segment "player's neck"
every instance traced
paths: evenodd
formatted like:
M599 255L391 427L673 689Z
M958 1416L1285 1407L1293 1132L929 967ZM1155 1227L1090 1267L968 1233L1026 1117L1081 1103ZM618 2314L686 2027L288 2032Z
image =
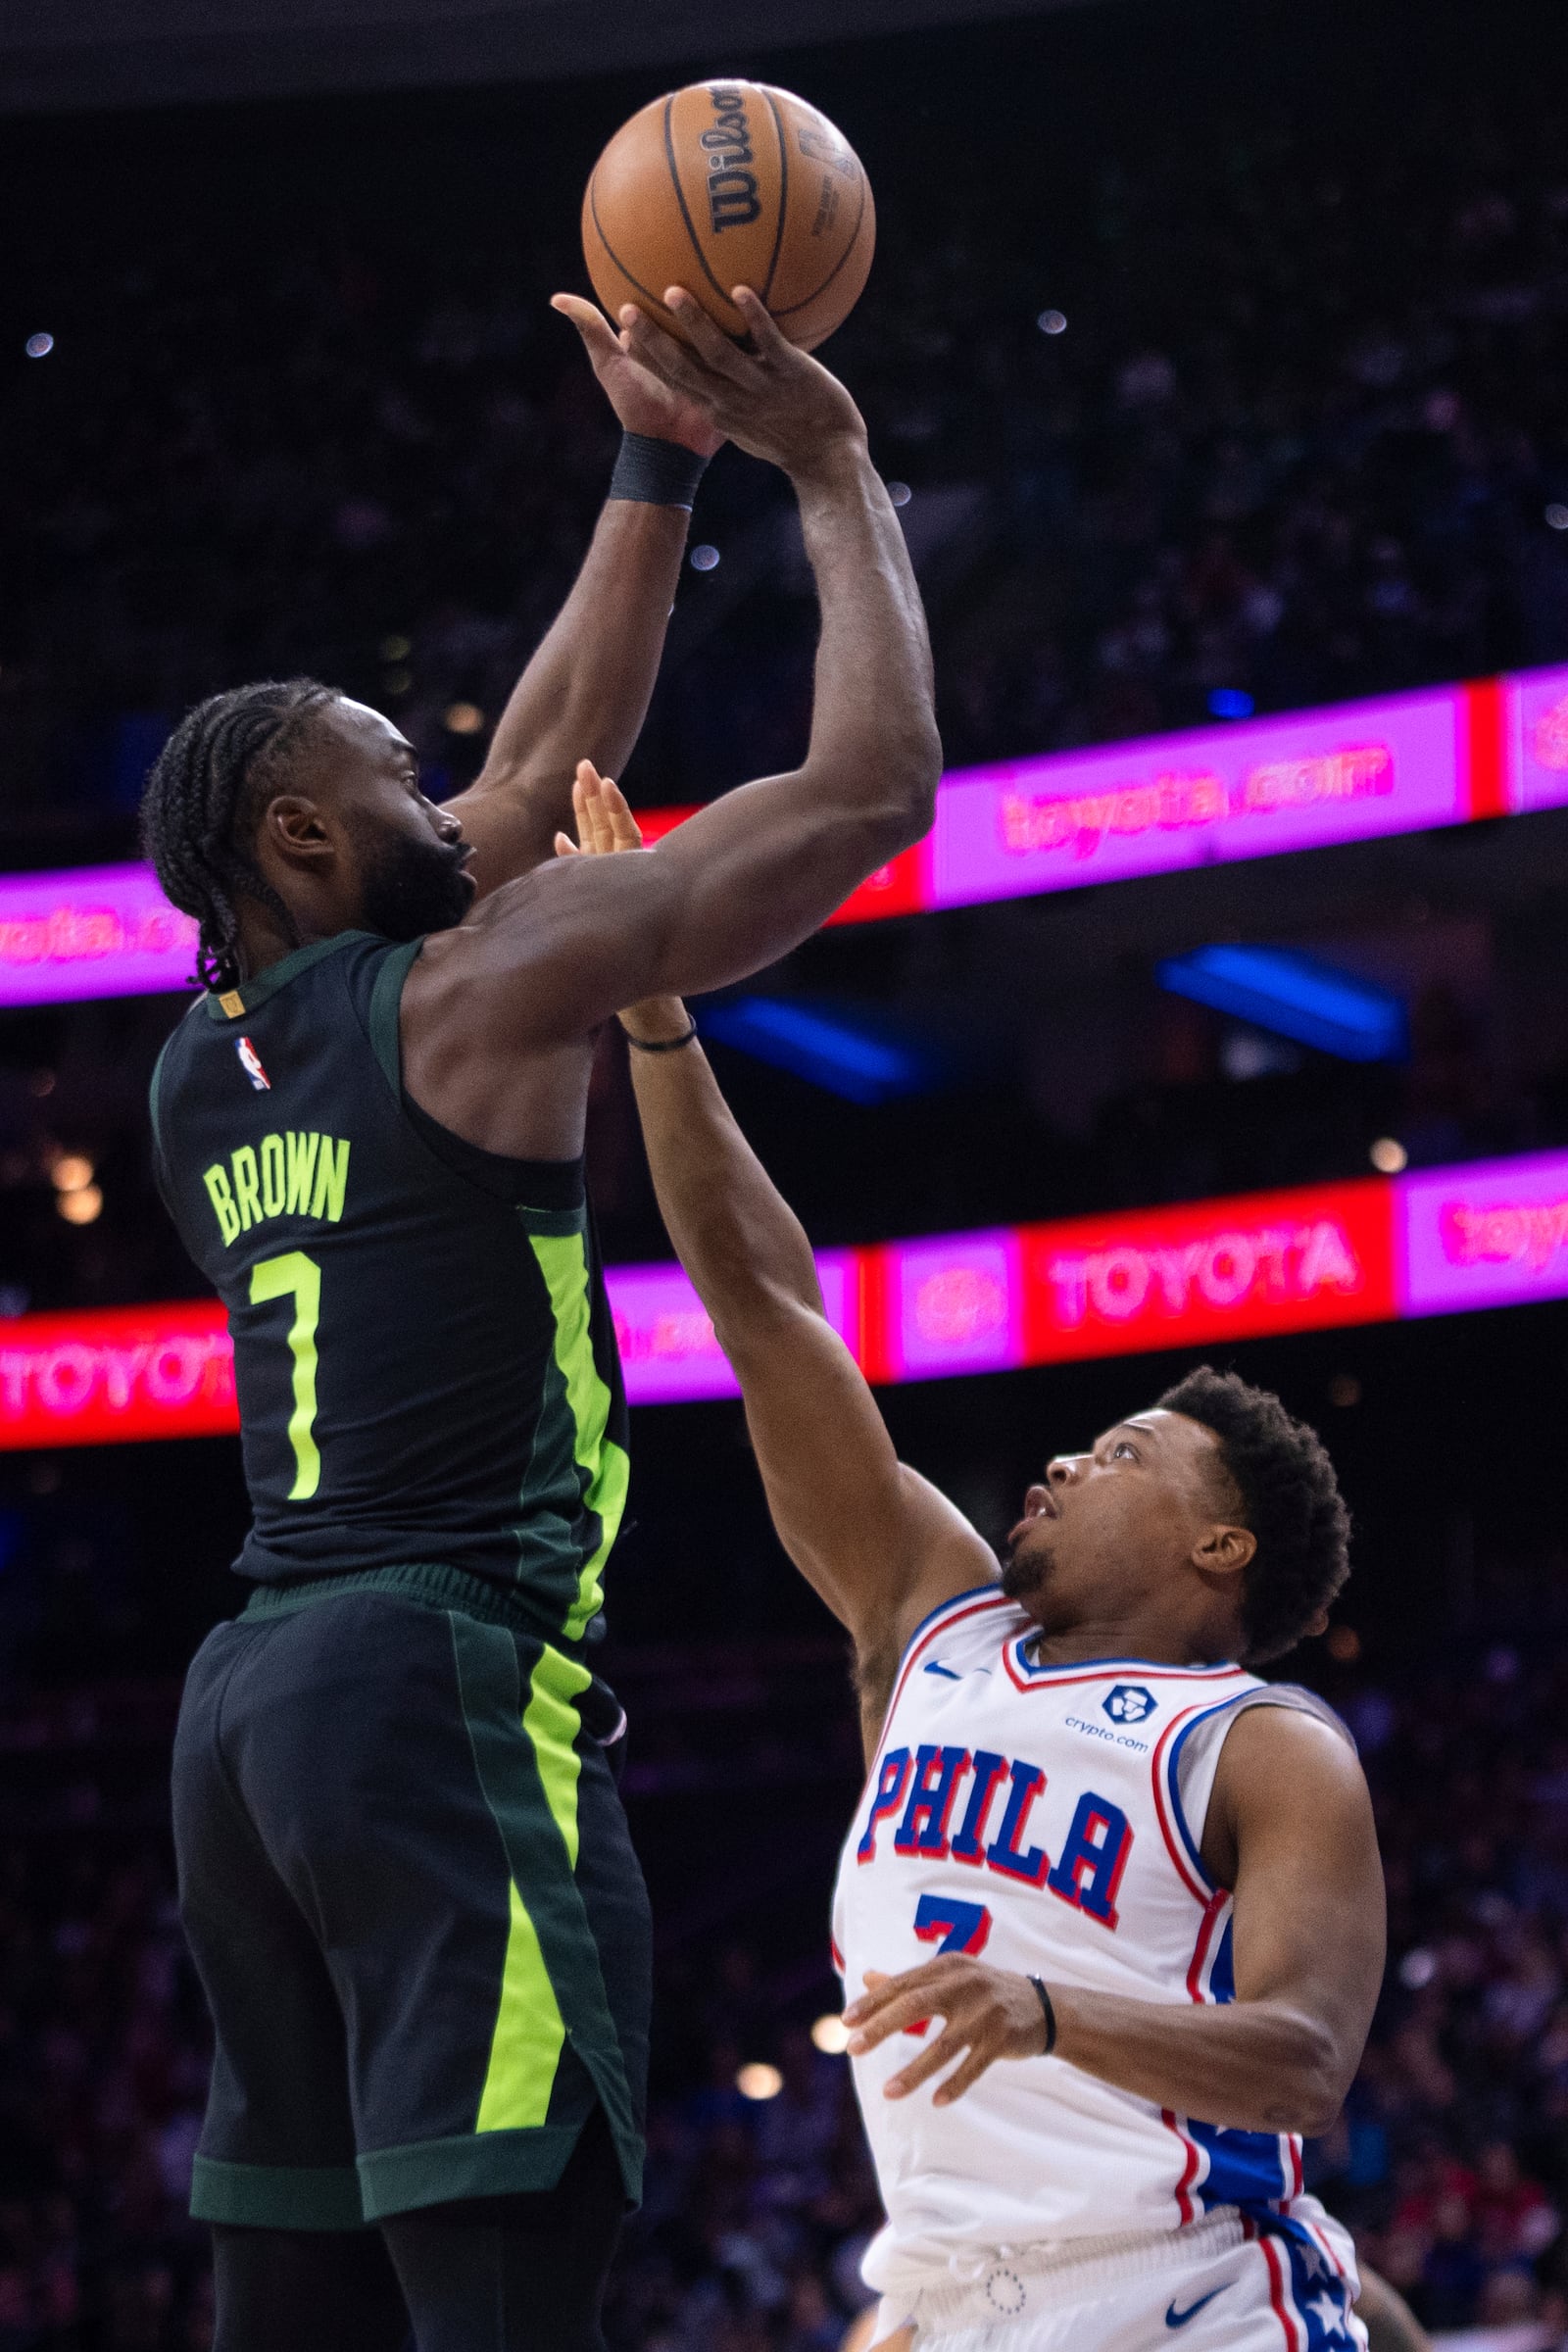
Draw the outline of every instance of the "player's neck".
M1224 1630L1154 1618L1145 1619L1093 1619L1068 1627L1042 1628L1029 1639L1029 1656L1042 1665L1062 1665L1100 1660L1122 1660L1177 1667L1227 1662L1235 1657L1237 1642L1226 1642Z
M312 943L317 934L303 925L284 926L270 911L248 902L241 911L238 927L238 948L242 978L254 979L301 947Z

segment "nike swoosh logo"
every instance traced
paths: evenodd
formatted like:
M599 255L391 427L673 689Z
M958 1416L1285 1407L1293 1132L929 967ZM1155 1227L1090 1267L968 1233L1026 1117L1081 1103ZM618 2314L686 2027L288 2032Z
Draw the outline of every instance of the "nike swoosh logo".
M1165 2325L1168 2329L1176 2329L1184 2327L1220 2294L1227 2290L1227 2285L1222 2285L1200 2298L1184 2311L1178 2312L1174 2300L1169 2304L1165 2316Z

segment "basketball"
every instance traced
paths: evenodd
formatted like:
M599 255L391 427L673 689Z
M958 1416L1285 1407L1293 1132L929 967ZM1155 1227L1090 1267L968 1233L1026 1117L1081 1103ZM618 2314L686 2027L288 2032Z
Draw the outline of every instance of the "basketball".
M824 115L785 89L725 77L682 88L644 107L615 133L601 155L588 181L581 220L585 256L594 289L613 321L630 301L677 336L681 328L661 300L665 287L683 285L728 333L743 336L746 323L728 297L737 284L754 288L791 343L812 350L843 322L866 284L875 242L874 205L866 174L854 151Z

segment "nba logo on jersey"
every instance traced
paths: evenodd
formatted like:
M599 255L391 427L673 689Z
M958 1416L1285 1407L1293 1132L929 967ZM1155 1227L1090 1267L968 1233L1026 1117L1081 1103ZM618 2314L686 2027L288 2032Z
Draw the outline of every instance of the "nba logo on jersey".
M241 1036L236 1042L236 1053L253 1088L257 1091L270 1091L270 1084L249 1036Z

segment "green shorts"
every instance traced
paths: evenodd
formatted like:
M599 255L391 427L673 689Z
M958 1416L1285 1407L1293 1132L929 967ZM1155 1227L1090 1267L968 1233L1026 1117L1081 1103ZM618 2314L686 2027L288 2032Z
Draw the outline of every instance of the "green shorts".
M245 1615L209 1636L187 1677L173 1753L173 1809L182 1918L217 2031L211 2095L195 2165L192 2212L207 2221L282 2229L349 2230L417 2206L555 2185L596 2100L611 2127L629 2201L640 2196L651 1969L647 1897L602 1740L613 1736L615 1709L585 1668L507 1622L504 1596L455 1570L403 1569L257 1593Z

